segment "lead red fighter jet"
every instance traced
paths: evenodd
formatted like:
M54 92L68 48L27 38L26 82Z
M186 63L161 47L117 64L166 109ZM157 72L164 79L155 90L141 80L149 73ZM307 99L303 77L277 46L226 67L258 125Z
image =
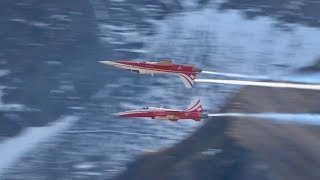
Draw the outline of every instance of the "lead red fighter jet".
M203 113L203 110L201 105L200 100L197 100L192 103L189 106L186 110L180 110L168 109L152 107L144 107L140 109L122 112L111 114L113 115L123 117L144 118L149 118L163 120L177 121L181 119L192 119L196 121L200 121L203 117L204 118L208 117L208 115Z
M155 62L149 61L143 62L121 61L98 61L102 63L124 69L129 70L132 72L136 72L140 74L162 74L164 73L175 74L179 76L187 88L192 88L197 74L203 72L201 71L203 70L198 68L193 65L189 65L175 64L172 61L168 60L162 60L164 61Z

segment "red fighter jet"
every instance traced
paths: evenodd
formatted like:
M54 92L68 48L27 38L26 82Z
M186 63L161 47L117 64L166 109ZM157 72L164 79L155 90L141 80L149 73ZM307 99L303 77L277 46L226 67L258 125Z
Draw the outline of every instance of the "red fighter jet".
M152 74L150 75L156 74L169 73L178 75L181 79L187 88L192 88L197 74L201 72L202 72L202 70L198 68L194 67L194 65L189 65L175 64L171 62L173 61L167 60L163 60L165 61L153 62L150 61L144 62L120 61L100 61L101 63L129 70L132 72L136 72L140 74Z
M202 117L203 118L209 117L205 113L204 115L203 110L200 101L201 100L197 100L190 104L190 106L185 110L180 110L168 109L152 107L144 107L140 109L122 112L111 114L113 115L123 117L131 117L144 118L146 117L154 119L165 120L176 121L180 119L192 119L196 121L200 121Z

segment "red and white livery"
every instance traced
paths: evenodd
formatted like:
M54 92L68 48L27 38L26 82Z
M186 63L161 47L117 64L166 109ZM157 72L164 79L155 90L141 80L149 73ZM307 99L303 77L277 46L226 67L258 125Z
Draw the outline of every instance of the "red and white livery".
M203 109L201 105L200 100L197 100L190 104L190 106L185 110L180 110L168 109L152 107L144 107L140 109L122 112L111 114L113 115L123 117L145 118L150 118L154 119L165 120L176 121L182 119L192 119L196 121L200 121L202 117L203 118L208 117L206 116L208 115L203 113Z
M150 61L144 62L120 61L100 61L101 63L114 66L120 68L126 69L141 74L161 74L166 73L175 74L179 76L187 88L192 88L197 74L202 72L202 70L198 68L197 68L193 65L189 65L175 64L171 62L173 61L167 60L163 60L165 61L154 62Z

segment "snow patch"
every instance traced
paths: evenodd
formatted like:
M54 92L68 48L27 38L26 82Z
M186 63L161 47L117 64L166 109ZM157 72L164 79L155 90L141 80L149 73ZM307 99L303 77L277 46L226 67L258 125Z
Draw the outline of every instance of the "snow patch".
M61 90L65 92L66 91L73 91L74 90L74 86L71 84L66 84L62 85L58 88Z
M31 25L38 27L43 27L41 28L45 27L48 27L50 24L42 22L32 21L34 22L30 22L30 26Z
M73 172L76 174L90 176L99 176L103 175L103 174L99 172L87 171L83 172L82 171L78 172Z
M73 166L75 169L91 169L95 167L95 164L91 162L86 162L78 164L77 164Z
M112 2L125 2L125 0L109 0Z
M10 73L10 70L0 70L0 77L7 75Z
M116 51L133 52L136 53L148 53L146 50L142 49L134 49L122 48L118 48L120 49L113 49ZM113 44L115 43L114 41Z
M4 86L0 86L0 112L3 111L25 111L29 110L25 105L19 104L7 104L3 103L2 98L4 94L3 91L3 89L7 88Z
M22 23L27 22L25 19L15 18L11 18L13 19L10 19L10 21L17 22L24 22Z
M83 110L84 108L85 107L75 106L71 106L73 107L68 107L69 109L78 110Z
M0 175L2 175L5 171L7 169L11 166L26 153L30 151L34 148L39 144L57 135L68 128L80 118L73 116L65 116L52 123L47 126L43 127L34 127L28 128L16 137L11 138L7 139L0 143Z
M56 15L52 15L50 16L51 18L56 20L65 21L69 22L72 21L67 15L62 15L58 14Z
M59 66L57 65L61 65L63 64L59 61L47 61L45 62L49 65Z
M220 149L210 149L212 148L205 150L207 151L202 151L201 154L209 156L215 156L217 154L222 152L222 150Z

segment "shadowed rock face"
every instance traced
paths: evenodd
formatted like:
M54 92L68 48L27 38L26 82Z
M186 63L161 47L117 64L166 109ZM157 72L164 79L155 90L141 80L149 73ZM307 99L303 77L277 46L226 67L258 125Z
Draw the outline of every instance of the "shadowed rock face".
M303 24L314 27L319 27L320 23L318 20L320 17L319 8L320 10L320 5L318 1L310 0L280 0L282 1L274 0L257 1L253 0L228 0L222 4L220 8L223 9L232 9L243 10L245 15L249 18L253 18L261 16L270 16L279 20L282 22L291 23L298 23Z
M145 155L139 157L137 161L129 165L129 168L126 172L115 179L185 179L245 179L243 174L244 170L247 166L246 164L249 157L247 152L242 148L233 142L234 141L227 136L226 137L224 132L229 120L221 118L216 120L212 119L216 123L209 123L203 127L191 137L185 140L173 147L163 151Z
M279 124L257 119L237 119L231 123L229 131L231 136L235 138L240 144L258 157L259 157L258 164L254 165L251 169L259 168L264 170L273 179L320 179L320 174L317 169L320 165L320 145L318 140L320 135L319 127L315 126L310 126L299 124ZM320 97L320 92L312 91L303 91L279 89L261 88L246 88L240 92L230 105L229 111L244 112L277 112L300 113L319 113L318 108L320 104L317 99Z
M320 175L317 169L320 165L320 145L318 141L320 134L319 128L295 124L280 124L264 120L243 118L215 118L208 120L206 124L190 137L171 148L158 152L141 156L134 162L129 165L127 171L114 179L118 180L127 179L302 179L306 177L309 179L319 179ZM311 113L316 113L320 104L316 99L320 98L320 93L315 91L306 91L250 87L242 90L228 103L222 112L249 112L253 113L266 112Z

